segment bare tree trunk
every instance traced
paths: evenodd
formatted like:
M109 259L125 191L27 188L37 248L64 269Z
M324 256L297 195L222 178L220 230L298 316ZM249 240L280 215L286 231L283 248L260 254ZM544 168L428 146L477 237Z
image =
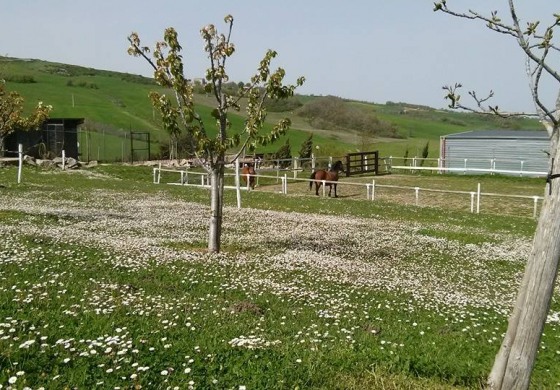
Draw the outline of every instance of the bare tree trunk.
M220 162L215 165L211 171L211 216L209 230L208 251L212 253L220 252L221 242L222 219L223 215L223 202L224 180L224 163Z
M488 388L497 390L528 389L531 375L550 305L551 298L553 294L560 256L560 178L551 180L546 190L545 197L534 238L532 250L526 266L525 273L512 315L509 321L508 328L500 349L495 359L494 365L488 379ZM558 141L559 132L555 131L551 140L551 156L553 160L555 173L560 171L560 145Z

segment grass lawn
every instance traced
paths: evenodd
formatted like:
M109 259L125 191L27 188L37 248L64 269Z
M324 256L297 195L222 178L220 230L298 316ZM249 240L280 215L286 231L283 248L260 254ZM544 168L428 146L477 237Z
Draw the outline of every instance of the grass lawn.
M18 388L275 389L480 389L498 350L531 244L536 222L529 216L513 216L489 211L478 215L451 208L415 206L386 199L375 201L346 197L337 199L317 198L305 192L282 195L260 189L242 194L244 209L235 208L235 192L226 190L221 254L206 254L210 194L207 189L152 184L151 168L111 165L77 171L43 171L25 167L22 185L15 184L16 168L0 168L0 356L0 386ZM532 380L532 388L554 388L560 381L559 356L559 296L556 290ZM512 193L542 189L542 183L530 180L484 177L484 185ZM473 177L434 177L434 186L470 187ZM403 176L401 184L417 179L413 176Z

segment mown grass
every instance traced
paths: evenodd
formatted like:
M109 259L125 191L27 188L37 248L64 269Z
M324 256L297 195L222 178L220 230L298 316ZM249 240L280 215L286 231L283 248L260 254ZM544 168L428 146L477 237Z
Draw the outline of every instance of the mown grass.
M506 326L511 298L524 263L492 251L492 246L511 249L528 245L536 223L530 218L483 214L352 199L327 199L297 194L283 195L258 191L243 193L243 203L256 210L235 211L235 195L231 190L225 193L224 253L215 257L205 253L208 193L206 189L152 184L150 167L100 166L87 172L40 171L26 167L23 184L15 185L15 168L0 168L0 229L5 244L0 248L0 383L6 387L11 377L17 387L74 388L127 388L368 389L421 389L481 388ZM534 388L552 388L560 381L557 363L559 328L554 321L546 327L533 379ZM503 190L516 189L523 181L496 178ZM450 185L459 185L465 177L449 177ZM560 310L555 298L551 311Z

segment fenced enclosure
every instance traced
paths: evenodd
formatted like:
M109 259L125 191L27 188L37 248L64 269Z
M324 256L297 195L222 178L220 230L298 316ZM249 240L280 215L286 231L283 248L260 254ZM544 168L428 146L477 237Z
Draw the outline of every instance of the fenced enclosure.
M106 162L128 162L149 161L152 155L152 151L159 145L152 140L149 133L145 132L126 131L121 129L104 129L100 131L87 130L80 130L78 134L79 144L79 153L81 161L88 162L94 160Z
M459 210L474 213L494 213L516 215L537 218L544 198L537 195L509 194L490 191L485 192L480 183L470 190L462 190L387 184L379 184L374 178L370 181L366 178L350 180L346 179L335 182L327 181L321 181L322 186L320 192L321 197L327 196L327 190L325 185L338 184L339 198L351 200L356 199L376 201L381 201L426 207L438 207L444 209ZM255 177L257 184L255 191L273 192L286 195L307 196L315 196L314 191L310 192L310 186L314 181L305 177L296 177L285 173L281 175L269 175L269 171L257 169ZM210 177L205 171L187 168L183 169L169 169L158 166L153 169L153 180L154 184L189 185L210 188ZM228 170L225 175L225 187L228 191L237 189L236 173L232 170ZM239 185L239 191L251 191L248 185Z

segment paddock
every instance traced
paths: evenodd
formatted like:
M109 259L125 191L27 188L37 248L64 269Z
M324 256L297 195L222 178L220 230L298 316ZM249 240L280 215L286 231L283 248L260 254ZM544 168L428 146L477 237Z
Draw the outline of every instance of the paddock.
M340 200L366 200L374 202L390 202L423 207L436 207L476 213L490 213L519 215L537 219L544 196L537 195L528 190L519 189L519 193L505 193L498 191L499 186L484 186L475 178L464 188L446 188L444 175L427 176L387 175L382 177L360 177L340 178L338 182ZM309 191L310 172L300 171L297 176L286 173L271 175L272 170L257 169L255 177L257 185L253 191L248 185L237 185L235 172L225 172L225 189L246 193L254 191L259 192L272 192L286 196L300 196L316 198L314 191ZM153 183L183 186L195 186L205 188L210 188L209 176L207 172L188 169L170 169L159 166L153 168ZM324 184L335 183L323 180L319 198L328 197ZM543 191L546 186L543 181Z

